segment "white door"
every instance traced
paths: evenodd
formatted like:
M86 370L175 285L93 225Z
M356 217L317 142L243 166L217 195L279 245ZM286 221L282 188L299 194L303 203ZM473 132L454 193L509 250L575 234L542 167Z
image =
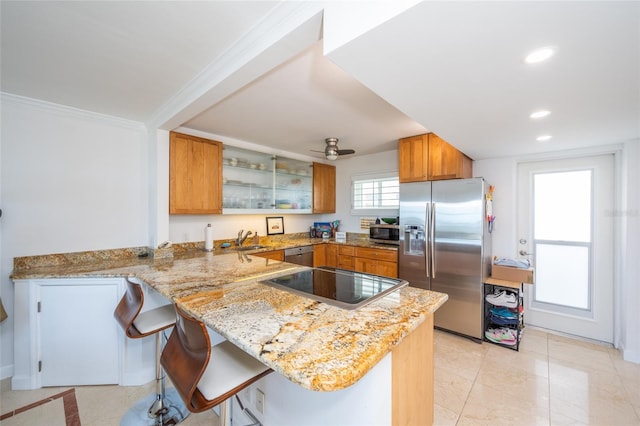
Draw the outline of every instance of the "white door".
M94 281L77 279L79 280L52 280L52 284L41 285L39 289L41 307L39 317L41 373L41 386L48 386L115 384L119 383L119 370L118 343L120 339L119 328L113 317L113 313L119 300L119 279Z
M522 255L531 259L535 267L535 282L533 286L525 285L525 323L569 334L610 343L613 342L613 296L614 292L613 251L614 155L597 156L549 161L522 163L518 165L518 249Z

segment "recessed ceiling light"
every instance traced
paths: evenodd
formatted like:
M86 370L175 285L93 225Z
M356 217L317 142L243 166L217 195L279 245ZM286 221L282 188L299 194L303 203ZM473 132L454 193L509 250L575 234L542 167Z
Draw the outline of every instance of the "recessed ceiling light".
M543 118L549 115L551 112L547 110L538 110L540 111L536 111L530 114L530 118L534 119L538 119Z
M553 137L550 135L542 135L536 138L536 140L540 142L544 142L549 140Z
M528 54L525 58L525 63L531 64L541 62L546 60L550 58L555 52L555 47L544 47L535 50Z

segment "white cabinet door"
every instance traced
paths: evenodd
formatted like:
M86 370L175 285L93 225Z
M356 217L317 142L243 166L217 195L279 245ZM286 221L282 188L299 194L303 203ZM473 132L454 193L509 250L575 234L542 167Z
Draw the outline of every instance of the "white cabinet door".
M117 384L119 380L119 328L112 315L121 295L119 289L120 280L80 280L53 280L39 287L40 310L38 323L40 340L41 386Z

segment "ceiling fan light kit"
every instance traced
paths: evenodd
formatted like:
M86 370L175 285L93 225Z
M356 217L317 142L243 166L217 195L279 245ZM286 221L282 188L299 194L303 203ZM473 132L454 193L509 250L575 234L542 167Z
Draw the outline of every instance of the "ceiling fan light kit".
M326 159L331 160L335 160L341 155L352 154L356 152L352 149L348 149L340 150L337 145L338 141L338 138L325 138L326 147L324 152Z

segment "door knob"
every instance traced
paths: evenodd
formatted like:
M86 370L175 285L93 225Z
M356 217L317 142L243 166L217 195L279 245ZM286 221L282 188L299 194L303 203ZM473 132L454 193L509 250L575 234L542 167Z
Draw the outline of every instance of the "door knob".
M520 250L519 253L520 255L524 256L533 255L533 253L528 253L524 250Z

